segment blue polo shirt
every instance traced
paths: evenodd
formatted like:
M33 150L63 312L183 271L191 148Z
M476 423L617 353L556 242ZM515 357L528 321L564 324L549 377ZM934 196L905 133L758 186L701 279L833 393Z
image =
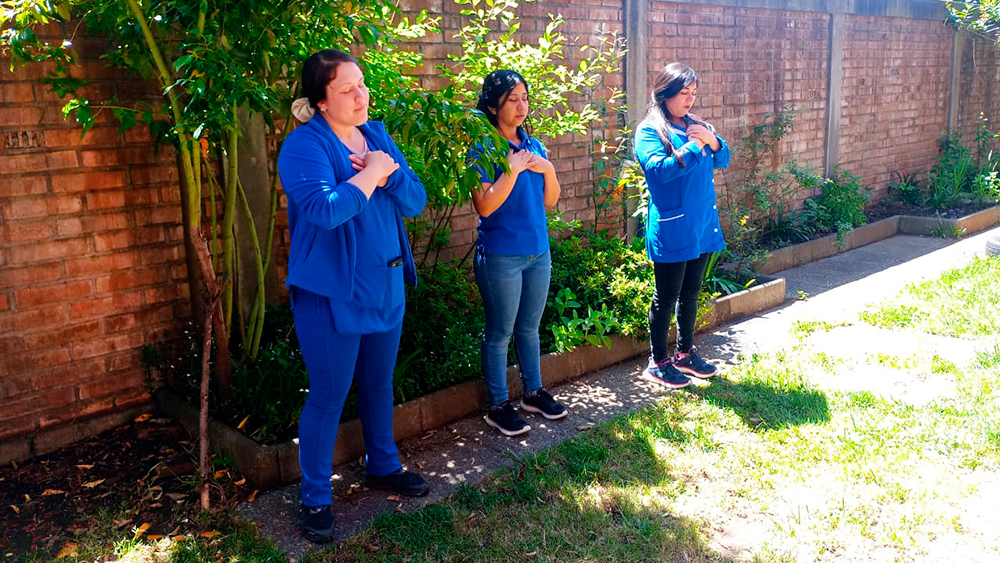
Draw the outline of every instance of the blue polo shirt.
M539 255L549 250L546 212L544 204L544 174L526 170L519 174L512 190L505 202L488 217L481 217L478 229L478 247L486 253L508 255ZM518 145L508 141L511 150L517 151L526 149L546 159L547 153L544 147L538 140L527 135L519 127L518 131L521 141ZM488 175L482 165L476 165L482 182L494 182L504 173L502 168L496 168Z

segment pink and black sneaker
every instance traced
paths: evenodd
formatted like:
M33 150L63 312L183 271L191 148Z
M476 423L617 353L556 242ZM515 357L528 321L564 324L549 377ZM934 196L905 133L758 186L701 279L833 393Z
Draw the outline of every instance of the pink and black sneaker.
M702 379L706 379L712 377L718 373L718 369L713 365L703 360L696 352L694 347L686 353L682 353L675 351L672 362L675 368L682 373Z
M684 388L691 384L691 380L676 369L669 360L657 364L651 356L647 367L640 376L641 379L655 383L669 388L676 389Z

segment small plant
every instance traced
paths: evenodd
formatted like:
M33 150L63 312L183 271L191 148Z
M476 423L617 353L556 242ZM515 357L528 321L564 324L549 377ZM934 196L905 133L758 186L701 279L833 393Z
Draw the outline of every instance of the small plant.
M843 236L855 227L868 223L863 207L867 204L870 190L861 188L859 178L837 167L836 178L826 179L822 182L820 194L805 201L804 205L809 211L817 231L824 232L836 232L838 243L843 244Z
M596 310L588 304L586 317L580 317L577 311L581 306L576 300L576 295L568 288L562 288L550 303L556 310L559 321L548 324L547 329L551 331L554 341L553 346L556 352L565 352L572 351L576 346L587 344L598 347L611 347L611 341L607 333L620 327L611 310L607 309L607 304L603 303L600 310Z
M704 290L711 294L724 295L730 295L748 288L756 283L756 279L742 280L737 279L734 272L720 268L720 261L726 252L715 252L709 259L703 277L703 284Z
M930 180L928 184L927 205L936 210L944 210L949 209L969 199L967 195L963 197L963 192L975 173L976 169L974 165L972 151L962 145L960 137L957 133L944 136L940 140L940 152L937 163L932 170Z
M941 222L930 229L929 234L934 237L941 238L951 238L958 239L965 235L967 230L951 223Z
M923 206L926 201L926 196L925 189L921 182L921 178L922 173L918 171L905 175L893 170L892 174L896 180L889 184L890 193L895 193L899 200L903 202L918 206Z

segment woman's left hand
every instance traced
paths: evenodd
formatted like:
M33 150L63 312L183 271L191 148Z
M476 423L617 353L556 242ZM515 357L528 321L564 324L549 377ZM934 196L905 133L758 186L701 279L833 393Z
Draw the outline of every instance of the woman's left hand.
M353 169L359 172L365 169L365 164L364 157L354 153L350 153L349 158L351 161ZM385 176L377 185L379 187L386 187L389 176Z

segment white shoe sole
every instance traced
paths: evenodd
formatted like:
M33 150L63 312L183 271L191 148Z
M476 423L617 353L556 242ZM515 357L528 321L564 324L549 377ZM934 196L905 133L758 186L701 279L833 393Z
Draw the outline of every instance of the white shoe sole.
M512 437L520 435L529 432L531 428L530 425L526 425L523 429L516 431L511 431L503 428L498 424L492 420L487 416L483 416L485 421L491 427L495 428L505 436Z
M701 379L707 379L713 377L718 374L718 369L714 372L710 374L702 374L697 372L692 369L685 367L678 366L675 362L674 367L683 374Z
M545 418L549 420L557 420L563 418L568 415L568 410L564 410L561 414L555 415L550 415L535 407L528 405L521 400L520 407L525 411L541 415Z

